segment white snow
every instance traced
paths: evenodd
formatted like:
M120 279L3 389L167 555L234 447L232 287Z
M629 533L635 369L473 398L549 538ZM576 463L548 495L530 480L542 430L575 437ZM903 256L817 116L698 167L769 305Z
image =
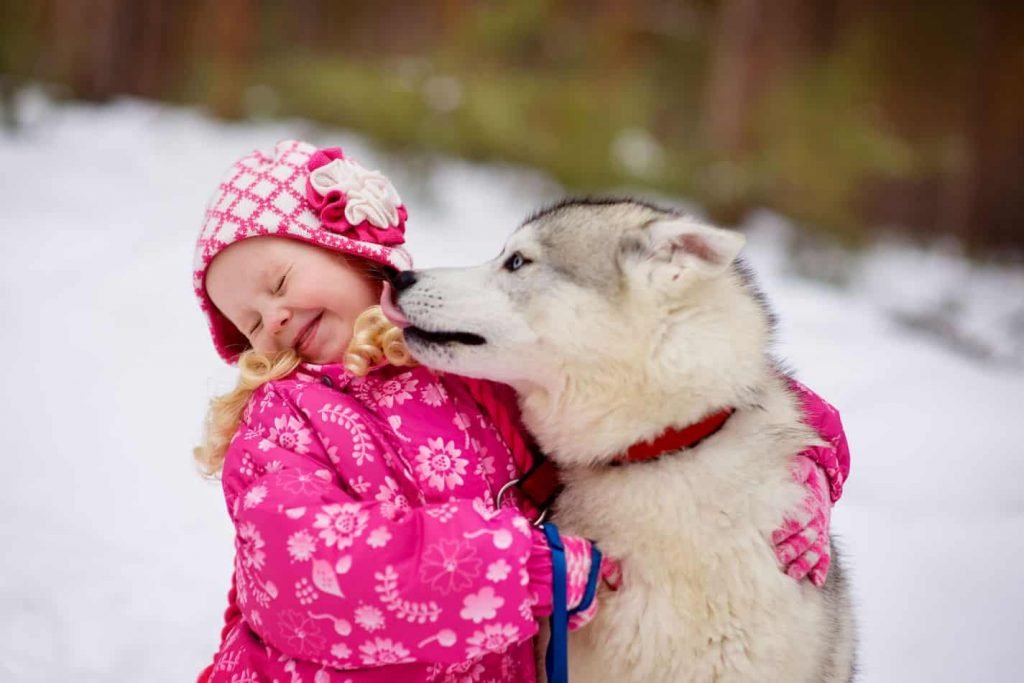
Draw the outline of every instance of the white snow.
M56 106L32 97L23 101L24 128L0 134L0 235L0 338L4 368L0 390L3 473L0 496L0 681L186 681L207 663L216 646L231 564L231 532L218 484L199 479L190 460L208 398L232 383L212 349L190 287L191 251L205 202L222 172L238 155L288 136L341 145L367 165L388 171L411 210L409 243L420 265L470 263L493 257L512 228L531 211L558 194L558 187L534 172L446 160L386 156L351 134L325 131L304 122L223 125L191 111L130 102L101 107ZM853 453L853 473L833 520L852 571L860 628L861 681L1006 681L1020 678L1019 648L1024 639L1024 523L1021 340L1024 275L1020 270L984 268L947 253L890 245L840 257L846 288L796 276L785 246L796 234L778 218L763 214L751 220L748 257L781 317L779 351L804 381L842 409ZM906 321L939 311L963 313L945 318L978 354Z

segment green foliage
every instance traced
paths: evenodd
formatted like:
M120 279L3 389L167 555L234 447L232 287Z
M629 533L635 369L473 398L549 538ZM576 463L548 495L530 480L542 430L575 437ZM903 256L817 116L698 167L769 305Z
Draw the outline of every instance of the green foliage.
M621 130L645 126L657 101L654 85L636 80L597 80L581 75L545 74L515 69L481 69L441 72L424 60L398 60L386 65L305 56L273 61L258 72L259 81L272 87L286 112L364 131L388 145L429 149L475 159L507 160L543 167L574 190L594 191L631 180L630 174L617 167L610 150Z
M599 192L626 185L641 185L702 200L724 220L738 219L746 209L767 204L822 228L850 235L857 231L854 206L866 177L905 175L915 167L911 149L896 136L886 132L871 96L871 81L859 56L842 54L778 88L766 101L757 138L763 141L747 159L719 159L701 149L692 111L664 120L665 95L658 82L633 75L595 77L591 74L548 73L531 69L488 66L441 71L426 59L396 60L383 64L305 55L270 61L257 72L257 80L272 87L285 113L364 131L387 146L426 149L475 159L512 161L544 168L574 192ZM658 131L662 158L657 169L640 174L623 165L614 152L617 139L629 130Z
M519 2L483 2L475 4L463 28L455 38L454 52L474 55L478 58L494 63L528 64L535 60L531 58L538 49L553 21L551 0L523 0Z
M798 216L807 222L840 231L848 237L858 229L855 205L866 182L870 179L903 177L912 172L916 165L914 150L896 134L887 130L877 92L877 80L872 77L870 44L863 42L837 53L792 78L770 94L763 106L758 137L763 141L751 165L756 176L756 192L763 201L770 201L785 213Z

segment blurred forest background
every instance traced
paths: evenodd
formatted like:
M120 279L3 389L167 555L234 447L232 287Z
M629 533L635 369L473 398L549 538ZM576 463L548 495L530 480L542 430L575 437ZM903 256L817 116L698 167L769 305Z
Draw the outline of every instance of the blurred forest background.
M375 2L238 0L0 0L0 87L5 125L18 126L14 99L20 88L48 84L55 96L101 102L124 94L199 105L226 119L299 116L364 132L386 148L436 151L471 159L512 161L544 169L575 193L640 187L695 199L717 220L733 224L754 207L773 208L809 227L856 245L880 230L895 230L927 240L951 234L972 253L1014 259L1024 252L1024 2L1012 0L568 0Z

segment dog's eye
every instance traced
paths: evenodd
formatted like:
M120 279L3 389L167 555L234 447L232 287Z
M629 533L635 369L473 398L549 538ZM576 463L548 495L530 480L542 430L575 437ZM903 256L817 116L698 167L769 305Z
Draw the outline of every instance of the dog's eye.
M531 263L531 261L518 252L514 252L505 262L502 267L511 272L515 272L527 264Z

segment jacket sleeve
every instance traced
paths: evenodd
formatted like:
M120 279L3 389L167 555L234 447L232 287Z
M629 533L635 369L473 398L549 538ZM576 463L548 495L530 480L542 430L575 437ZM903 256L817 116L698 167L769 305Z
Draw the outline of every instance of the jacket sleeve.
M528 471L535 461L531 447L534 441L522 424L518 402L514 390L509 386L491 381L471 378L460 378L479 407L485 413L508 448L520 473Z
M850 455L848 443L838 410L819 396L797 381L790 378L790 385L800 400L806 423L813 428L828 445L810 447L800 454L809 457L820 466L828 478L831 501L835 503L841 497L843 488L850 472Z
M299 410L267 384L252 397L262 408L249 411L227 453L223 478L226 497L236 529L236 582L241 615L260 637L287 656L345 669L375 667L407 662L457 663L533 637L538 628L532 612L539 586L551 583L547 547L539 547L526 518L515 509L488 510L478 501L453 499L449 502L402 509L359 498L359 482L340 481L330 462L346 444L332 444L330 453Z

